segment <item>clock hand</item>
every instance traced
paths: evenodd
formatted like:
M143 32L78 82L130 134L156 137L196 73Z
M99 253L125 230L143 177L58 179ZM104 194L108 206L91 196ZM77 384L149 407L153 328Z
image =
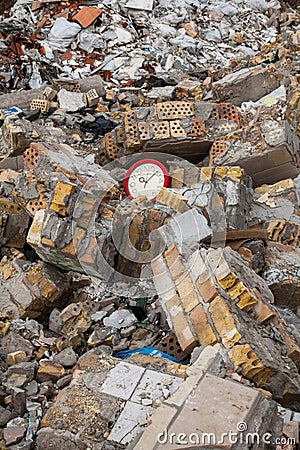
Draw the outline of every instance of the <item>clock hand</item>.
M152 177L158 173L157 171L155 172L146 180L146 185Z
M146 181L144 177L139 177L139 181L140 183L144 183L144 190L145 188L147 183L147 179Z

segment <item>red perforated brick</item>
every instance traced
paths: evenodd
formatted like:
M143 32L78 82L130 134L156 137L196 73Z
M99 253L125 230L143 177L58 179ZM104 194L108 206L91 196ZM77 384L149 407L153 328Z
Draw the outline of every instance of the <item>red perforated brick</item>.
M188 136L193 137L201 137L205 135L205 124L203 119L199 118L193 118L192 121L191 130L189 134L188 132Z
M213 165L214 163L214 158L218 156L221 156L225 151L227 147L227 146L224 142L219 140L215 140L210 150L210 165Z
M28 168L33 168L36 166L38 159L38 152L34 149L30 147L23 153L23 156L24 166Z
M180 346L175 334L173 333L169 333L161 339L157 345L156 343L156 348L166 353L180 361L187 359L188 355L187 353L183 352Z
M227 103L222 103L218 105L219 113L219 118L225 120L231 120L235 121L238 125L238 128L240 125L239 116L238 112L237 107L231 104Z

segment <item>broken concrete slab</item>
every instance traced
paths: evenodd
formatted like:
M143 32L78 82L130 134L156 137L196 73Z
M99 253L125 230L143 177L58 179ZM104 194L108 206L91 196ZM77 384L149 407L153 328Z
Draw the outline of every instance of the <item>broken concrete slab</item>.
M87 444L94 445L98 442L103 442L106 436L108 440L116 444L127 444L135 437L137 433L147 425L149 415L155 406L155 401L159 403L164 394L164 389L172 393L176 391L183 380L177 376L169 375L136 365L133 361L126 363L113 358L100 358L95 354L89 358L85 357L79 364L73 375L73 380L70 386L65 388L59 395L56 401L46 414L43 420L43 427L54 427L74 434L79 433L78 437L85 440ZM70 404L79 404L83 407L70 409ZM148 364L155 364L155 358L148 357ZM147 405L142 403L147 397L152 401ZM90 432L92 425L95 430L94 434ZM82 423L86 424L82 430Z
M165 403L152 413L151 423L128 448L138 450L145 448L188 448L192 445L203 445L214 446L229 439L229 433L236 433L239 437L238 443L228 442L229 448L241 448L245 449L254 444L258 450L262 447L260 442L247 442L246 433L256 433L256 436L260 436L268 430L272 429L273 436L281 434L283 424L281 419L277 418L262 426L262 420L257 418L265 416L266 411L276 411L276 404L263 396L260 392L238 383L217 377L207 372L213 371L213 362L218 356L218 349L206 347L191 366L191 373L176 393L169 398ZM228 414L229 410L230 423L224 422L224 414ZM199 417L199 404L208 406L202 408ZM246 428L239 429L241 421Z
M227 75L220 80L212 84L212 88L213 98L220 102L229 101L238 107L244 102L251 101L255 102L267 94L278 88L280 82L276 75L263 66L244 68L233 73Z

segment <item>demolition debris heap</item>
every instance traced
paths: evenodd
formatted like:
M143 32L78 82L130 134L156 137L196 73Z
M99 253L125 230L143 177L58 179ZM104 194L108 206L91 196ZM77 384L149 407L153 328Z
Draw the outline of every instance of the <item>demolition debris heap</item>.
M300 112L299 65L300 39L299 3L259 0L148 0L96 1L16 0L0 5L0 425L0 448L13 450L50 449L91 450L189 448L194 445L221 444L232 450L295 450L299 444L300 398L300 159L299 154ZM162 168L163 178L151 199L144 189L150 179L142 170L149 162ZM125 181L137 166L145 187L130 198ZM202 441L209 433L215 441ZM238 432L238 442L229 437Z

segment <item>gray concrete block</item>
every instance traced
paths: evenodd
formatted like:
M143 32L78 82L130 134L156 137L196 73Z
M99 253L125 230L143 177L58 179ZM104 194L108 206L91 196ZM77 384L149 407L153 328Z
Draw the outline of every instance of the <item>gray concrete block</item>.
M108 376L102 386L101 391L102 392L124 400L128 400L131 396L146 369L125 362L121 362L114 368L110 372Z

